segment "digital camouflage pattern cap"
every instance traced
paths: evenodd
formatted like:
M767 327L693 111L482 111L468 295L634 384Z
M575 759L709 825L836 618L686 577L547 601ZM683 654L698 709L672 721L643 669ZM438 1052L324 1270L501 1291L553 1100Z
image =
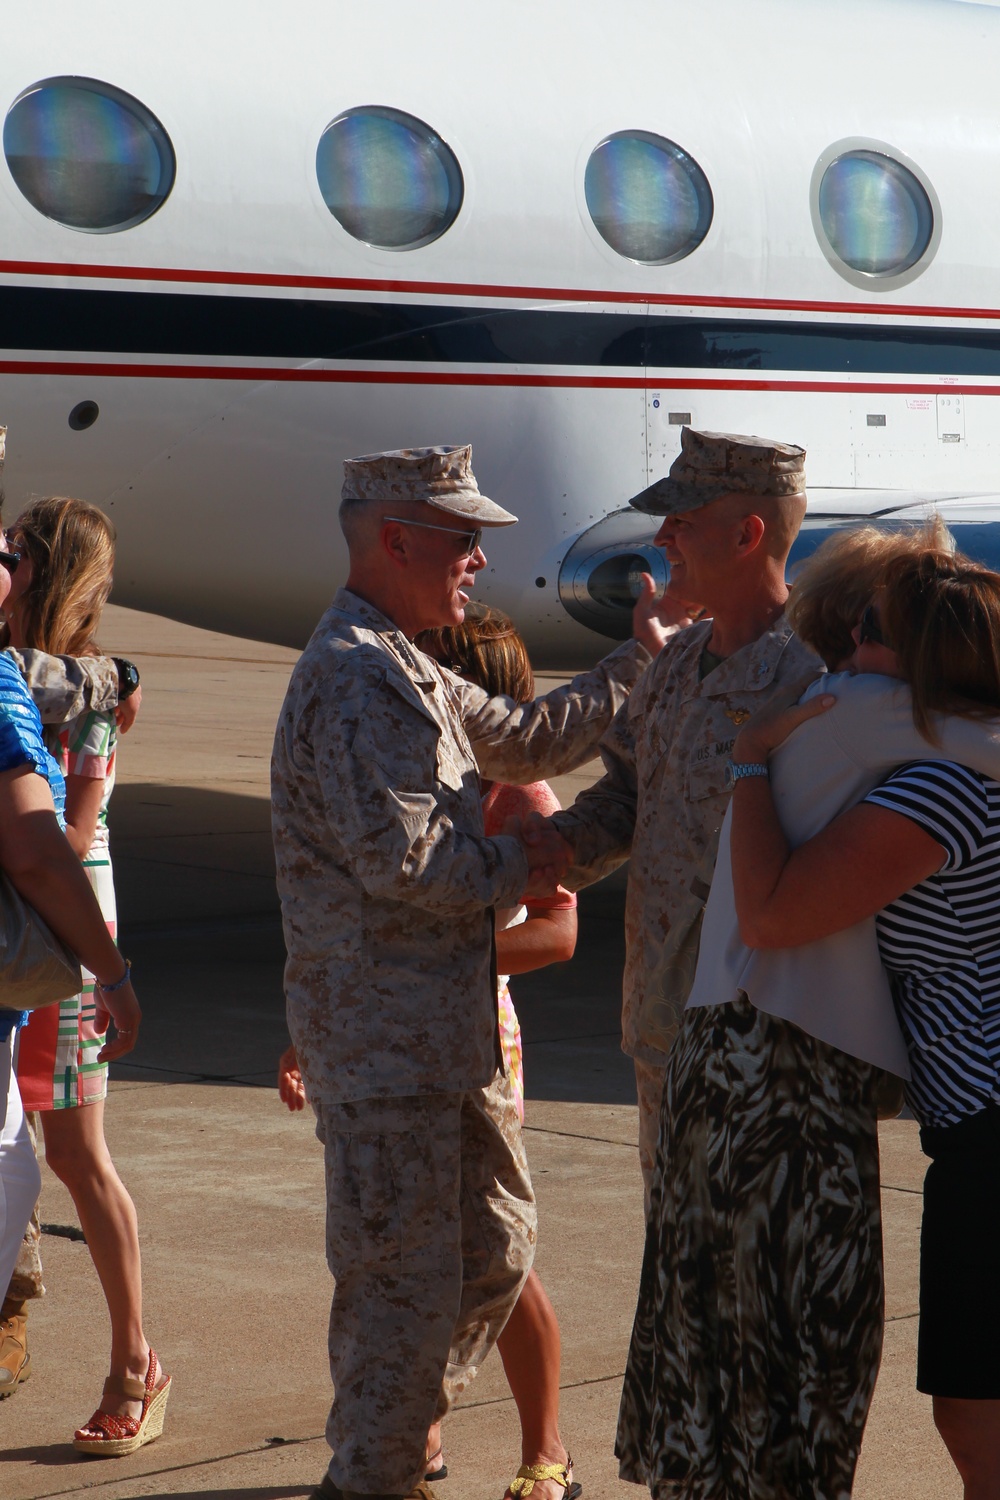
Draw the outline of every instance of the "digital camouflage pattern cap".
M630 505L643 512L664 516L699 508L729 493L745 493L768 496L792 495L805 492L805 450L797 446L748 435L709 432L683 427L681 431L681 452L672 464L668 474L631 499Z
M515 524L517 517L481 494L471 464L471 444L453 446L448 445L387 451L346 460L342 498L372 500L380 502L423 502L437 509L484 527Z

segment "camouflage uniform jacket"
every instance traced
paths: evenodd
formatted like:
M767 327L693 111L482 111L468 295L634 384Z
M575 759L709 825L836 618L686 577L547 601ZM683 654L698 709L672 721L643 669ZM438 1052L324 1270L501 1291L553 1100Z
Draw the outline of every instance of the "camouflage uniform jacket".
M574 848L574 866L562 883L574 889L604 876L631 856L626 903L626 959L623 987L623 1051L646 1062L664 1062L664 1052L641 1041L639 1022L647 988L659 972L673 913L692 902L692 881L704 900L713 863L729 794L725 787L725 770L738 727L768 700L769 690L823 669L817 658L799 642L783 618L756 641L732 654L700 681L700 657L711 636L711 621L695 625L669 640L615 718L599 747L607 774L551 820Z
M56 656L32 649L7 648L7 652L23 677L44 724L62 724L90 709L111 710L117 706L119 685L117 670L110 658Z
M419 653L381 612L354 594L341 589L296 665L277 726L272 764L272 815L287 957L285 980L289 1026L310 1095L332 1101L463 1091L488 1084L498 1066L492 908L516 904L526 880L527 864L517 839L484 837L479 772L494 780L529 783L579 765L594 754L601 735L650 658L635 641L615 651L593 671L525 706L488 694Z

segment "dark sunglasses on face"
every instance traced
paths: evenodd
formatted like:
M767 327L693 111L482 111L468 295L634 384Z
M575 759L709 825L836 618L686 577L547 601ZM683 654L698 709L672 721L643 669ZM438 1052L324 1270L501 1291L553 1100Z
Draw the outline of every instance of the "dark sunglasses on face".
M385 520L416 527L423 529L430 529L445 532L455 537L458 556L471 556L479 548L484 530L480 528L467 532L461 532L455 528L391 516L386 516Z
M0 567L3 567L8 573L12 574L16 571L22 556L19 552L12 552L0 551Z
M878 621L873 604L865 608L862 614L859 627L858 639L859 645L868 642L888 648L888 643Z

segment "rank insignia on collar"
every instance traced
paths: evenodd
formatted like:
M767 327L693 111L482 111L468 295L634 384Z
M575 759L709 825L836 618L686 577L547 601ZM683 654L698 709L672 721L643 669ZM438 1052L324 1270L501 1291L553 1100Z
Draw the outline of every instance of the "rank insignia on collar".
M734 708L725 710L726 715L737 727L741 726L751 718L751 711L746 708Z

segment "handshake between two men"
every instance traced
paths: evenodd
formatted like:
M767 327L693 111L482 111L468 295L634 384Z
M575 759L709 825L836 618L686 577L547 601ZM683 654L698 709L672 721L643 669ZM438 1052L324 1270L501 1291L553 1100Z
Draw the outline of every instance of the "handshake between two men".
M574 859L572 847L544 816L534 811L524 818L510 817L504 824L503 833L518 839L525 853L529 871L528 879L522 894L525 899L553 896Z

